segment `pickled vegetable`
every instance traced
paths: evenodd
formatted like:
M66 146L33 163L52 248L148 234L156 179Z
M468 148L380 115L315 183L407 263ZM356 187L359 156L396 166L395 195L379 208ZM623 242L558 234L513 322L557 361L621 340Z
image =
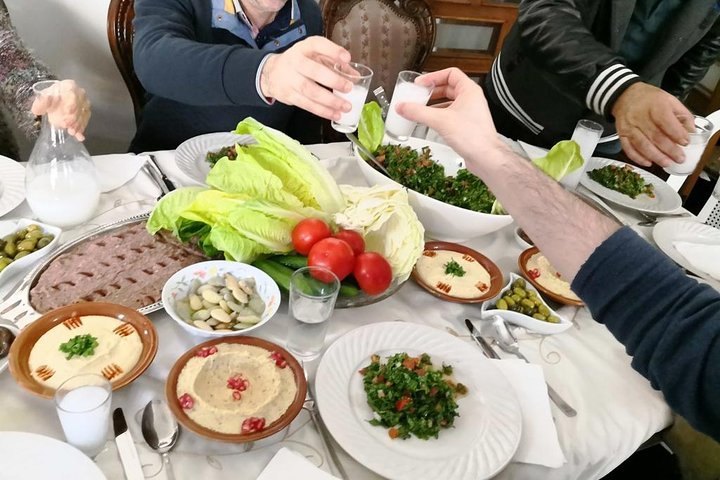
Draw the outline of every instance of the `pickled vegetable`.
M53 234L47 234L43 232L39 225L31 224L26 227L19 229L13 233L6 236L0 240L0 272L13 262L31 254L45 247L51 243L54 238Z
M538 320L553 323L560 323L559 317L552 315L551 311L542 301L535 291L528 289L524 279L516 279L496 303L495 308L501 310L506 310L518 312Z

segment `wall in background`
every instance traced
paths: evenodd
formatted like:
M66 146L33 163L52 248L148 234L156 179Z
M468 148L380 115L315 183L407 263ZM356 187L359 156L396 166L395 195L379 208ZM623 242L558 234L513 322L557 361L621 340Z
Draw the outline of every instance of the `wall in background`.
M92 116L87 132L86 145L91 154L126 151L135 129L130 97L112 58L107 40L106 27L106 17L109 0L5 0L13 22L25 44L60 78L74 78L85 88L92 105ZM23 160L27 158L30 146L26 143L21 146Z

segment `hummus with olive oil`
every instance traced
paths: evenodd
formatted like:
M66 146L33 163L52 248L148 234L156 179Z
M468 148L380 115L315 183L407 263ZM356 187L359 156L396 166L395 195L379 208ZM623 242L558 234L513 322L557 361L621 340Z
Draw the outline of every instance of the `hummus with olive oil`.
M241 434L244 421L253 418L264 418L264 426L269 426L283 415L293 403L298 390L292 369L288 366L281 366L271 357L273 353L263 348L249 345L232 343L221 343L216 345L210 354L197 354L186 363L178 377L176 394L182 404L182 397L190 396L190 408L183 406L184 411L193 421L202 426L221 433ZM242 391L233 389L233 379L246 382Z
M446 250L425 250L416 264L417 273L423 281L437 291L446 295L463 299L470 299L480 297L490 289L491 279L489 272L473 257L457 252ZM448 273L447 265L452 261L456 262L460 269L461 275Z
M536 282L544 287L548 290L562 296L572 300L581 301L581 299L572 291L568 282L562 278L559 272L554 268L543 254L538 252L531 256L528 260L526 266L528 273Z
M105 376L110 381L120 380L137 364L143 348L141 339L135 328L130 324L109 316L87 315L68 319L44 333L33 346L28 361L33 378L44 385L56 389L67 379L80 374L96 374ZM67 359L68 354L61 351L59 346L81 335L90 335L96 339L97 345L91 355L85 356L80 355Z

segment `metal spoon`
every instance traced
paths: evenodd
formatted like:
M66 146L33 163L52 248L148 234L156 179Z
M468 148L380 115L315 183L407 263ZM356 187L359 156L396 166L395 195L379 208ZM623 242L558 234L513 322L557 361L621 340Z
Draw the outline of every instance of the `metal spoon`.
M143 412L141 425L143 437L149 446L161 455L168 480L175 480L173 469L170 460L168 452L174 447L179 435L179 426L168 406L163 400L152 400L145 407Z
M517 340L505 323L504 319L498 315L492 316L492 325L495 331L494 337L501 349L506 352L514 355L528 363L530 363L528 359L521 353ZM549 397L564 414L569 417L577 416L577 412L546 382Z
M346 137L355 145L363 156L368 160L372 162L376 169L380 170L383 174L389 178L391 178L390 174L380 162L378 162L376 158L373 154L368 148L361 144L358 138L354 134L350 133L346 133Z

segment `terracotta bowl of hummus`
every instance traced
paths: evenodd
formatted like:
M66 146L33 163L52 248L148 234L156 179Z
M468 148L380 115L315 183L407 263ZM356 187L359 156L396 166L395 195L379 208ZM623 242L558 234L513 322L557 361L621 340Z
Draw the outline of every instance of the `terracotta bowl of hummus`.
M178 359L169 374L165 391L169 406L179 423L194 433L213 440L236 443L253 442L270 436L286 428L299 413L305 400L307 385L302 367L290 353L276 344L256 337L243 336L216 338L202 343L190 349Z
M452 302L469 304L480 303L495 296L503 288L503 277L502 273L495 263L477 251L459 244L447 242L427 242L421 255L412 272L412 278L423 288L433 295L443 300Z
M57 387L70 377L80 374L91 373L102 375L110 381L114 390L124 387L141 375L154 360L159 345L155 328L147 317L131 308L116 304L96 302L89 302L66 306L48 312L23 329L11 346L9 367L12 374L18 384L33 394L52 399Z
M518 259L518 265L522 275L542 293L552 300L558 303L575 306L584 306L582 300L570 289L570 285L549 262L545 256L539 251L538 247L532 247L522 252Z

